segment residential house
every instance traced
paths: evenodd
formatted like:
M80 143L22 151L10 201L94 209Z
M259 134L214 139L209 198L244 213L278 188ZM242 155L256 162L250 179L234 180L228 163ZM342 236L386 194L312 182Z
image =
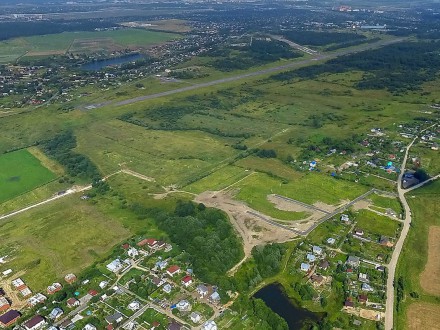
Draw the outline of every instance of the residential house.
M138 256L139 254L138 250L136 248L132 247L128 249L127 253L129 257L134 258Z
M349 309L354 308L354 303L352 301L348 300L347 299L344 303L344 307L345 309Z
M140 309L141 306L139 302L138 301L134 301L132 302L128 305L128 309L133 310L131 311L136 311Z
M364 294L362 294L358 296L358 299L359 303L364 303L364 304L368 302L368 296Z
M181 270L179 266L175 265L173 265L167 269L167 274L172 277L177 274L179 274Z
M170 330L180 330L182 327L183 326L179 323L173 320L173 322L172 320L170 324L169 322L167 329Z
M302 271L308 272L310 269L310 264L306 263L301 263L301 267L300 267Z
M78 279L77 278L74 274L70 273L71 274L67 274L64 278L65 281L69 284L75 283L74 282Z
M180 301L176 304L176 308L180 311L181 311L181 312L190 310L191 306L189 302L186 300L182 300Z
M309 262L314 262L316 259L315 255L311 254L307 254L307 255L306 259L307 258Z
M83 329L84 330L97 330L97 329L94 325L90 324L86 324Z
M10 303L7 298L3 297L0 297L0 312L4 311L10 308L11 307Z
M157 262L156 262L155 266L160 269L162 270L166 268L168 264L168 261L166 260L161 260Z
M213 292L209 298L210 301L214 303L219 303L220 301L220 294L219 296L218 292L214 291L216 292Z
M151 238L145 239L144 239L136 244L141 247L142 247L146 245L151 249L155 248L157 243L157 240Z
M314 254L318 255L322 255L323 251L321 247L317 246L313 246L312 249Z
M14 310L9 310L9 311L5 313L0 316L0 326L4 327L8 327L12 325L17 322L17 321L21 316L21 315L18 311Z
M364 235L364 231L362 229L358 228L357 227L354 231L354 234L358 236L362 236Z
M74 323L73 323L71 319L67 319L63 321L60 325L60 329L71 329ZM86 329L85 327L82 329ZM96 328L94 329L96 330Z
M172 286L168 283L165 285L164 286L162 290L166 293L169 294L171 292L172 288Z
M196 290L199 294L202 297L200 298L204 298L208 293L208 289L205 285L201 284L197 286Z
M182 282L182 285L186 286L184 287L189 287L193 282L192 277L188 275L184 277L181 282Z
M15 289L20 291L21 290L27 287L23 280L20 278L18 278L16 279L12 281L11 280L12 285Z
M347 223L350 221L349 216L345 214L342 214L340 220Z
M50 295L55 293L61 290L62 289L62 285L59 283L56 282L51 285L47 287L47 293Z
M193 312L190 314L190 318L192 322L197 324L198 323L201 321L201 315L199 313Z
M319 263L319 268L325 270L327 270L330 266L329 262L326 260L322 260L320 264Z
M40 293L37 293L37 294L28 299L28 305L31 307L33 307L37 305L37 304L44 303L44 302L47 298L47 297Z
M385 236L381 236L379 240L379 244L383 246L389 247L393 247L394 245L390 240L389 238Z
M47 324L45 320L42 316L38 315L36 315L22 325L27 330L37 330L41 329Z
M99 287L102 289L106 288L108 284L108 281L102 281L99 283Z
M72 297L67 300L67 306L70 308L76 307L80 305L80 303L78 299Z
M51 312L49 316L50 319L55 320L62 316L64 313L62 309L58 307L54 308Z
M216 324L213 320L209 320L207 321L203 324L203 325L201 329L204 330L216 330L218 329Z
M93 297L98 295L98 291L97 291L93 289L92 289L88 291L88 294ZM117 288L115 291L119 288L115 287Z
M334 238L331 237L327 239L327 244L332 245L334 245L336 241Z
M151 280L153 284L157 287L158 287L162 286L165 283L164 280L158 277L154 276Z
M363 291L370 292L374 291L374 290L369 284L365 283L363 283L361 287L362 292Z
M347 265L358 268L360 264L360 258L355 256L348 256L346 263Z
M115 323L119 323L123 321L123 315L121 313L117 312L113 314L106 317L105 316L105 321L106 319L107 323L111 324Z
M364 273L359 273L358 278L358 280L364 283L368 283L369 282L368 275Z
M313 274L310 279L312 283L316 286L320 286L324 281L324 277L320 275L316 274Z
M124 267L120 259L115 259L110 263L106 265L106 268L110 271L114 273L117 273Z

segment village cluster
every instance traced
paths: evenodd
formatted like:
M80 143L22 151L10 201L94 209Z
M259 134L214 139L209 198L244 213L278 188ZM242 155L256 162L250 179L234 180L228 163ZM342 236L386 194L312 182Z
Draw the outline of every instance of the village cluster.
M335 281L339 283L344 296L341 309L355 317L353 325L361 325L362 318L377 321L383 321L384 317L386 293L386 282L387 262L400 231L396 230L394 237L387 237L380 232L380 227L363 228L359 226L356 213L341 214L325 222L324 235L312 235L299 245L294 253L295 257L292 265L291 274L299 278L296 288L300 295L309 293L312 300L318 304L327 299L331 299L335 293ZM390 215L388 221L399 223L400 220ZM307 290L303 290L302 286L307 286Z
M64 278L64 283L54 282L47 287L46 292L33 294L22 278L13 278L13 271L9 270L4 278L11 278L9 286L0 289L0 327L29 330L81 329L86 330L104 329L109 330L119 328L127 330L142 329L188 329L217 330L217 325L213 319L222 315L223 311L220 294L217 287L199 281L191 269L185 268L185 264L179 260L180 253L174 250L171 244L151 238L133 240L120 246L115 253L115 258L106 261L98 266L99 271L92 271L90 275L78 276L68 273Z

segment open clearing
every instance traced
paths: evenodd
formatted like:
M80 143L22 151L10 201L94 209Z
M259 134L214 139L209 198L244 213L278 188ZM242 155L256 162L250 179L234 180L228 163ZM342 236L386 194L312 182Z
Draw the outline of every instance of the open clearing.
M297 236L293 233L280 227L277 227L267 223L248 213L251 209L242 203L233 199L228 193L208 191L199 195L195 198L195 202L203 203L208 206L220 209L227 213L233 225L237 232L242 238L245 257L249 257L252 249L254 246L273 242L284 242L292 239Z
M407 316L407 329L414 330L440 329L440 306L435 304L427 303L413 303L408 307Z
M2 266L0 270L4 270L10 268L14 270L25 270L23 277L32 290L40 290L53 281L63 277L67 273L72 272L76 273L107 253L113 245L130 236L130 231L124 228L116 217L105 213L98 207L80 200L76 194L32 210L9 219L0 223L0 239L3 247L10 247L14 249L12 256L14 259Z
M40 160L35 157L27 150L20 150L14 152L8 153L0 156L0 203L31 190L56 178L55 174L41 164Z
M422 288L430 294L440 296L440 257L439 253L440 249L440 227L436 226L432 226L429 228L428 249L428 260L425 268L420 277L420 283Z

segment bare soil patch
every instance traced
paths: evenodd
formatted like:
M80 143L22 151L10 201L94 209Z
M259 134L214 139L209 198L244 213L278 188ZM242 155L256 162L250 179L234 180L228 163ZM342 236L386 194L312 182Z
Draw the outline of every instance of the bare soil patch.
M414 330L440 329L440 305L438 305L422 302L424 303L414 303L409 306L407 312L407 329Z
M427 292L433 295L440 296L440 226L432 226L429 228L428 241L428 259L425 268L420 277L420 283L422 288Z
M200 203L204 203L206 206L213 207L220 209L227 213L235 229L242 238L244 247L245 256L248 257L251 255L251 251L254 246L274 242L284 242L295 238L297 235L288 230L270 224L248 213L248 211L254 211L243 203L233 199L230 193L206 191L195 198L194 201Z
M352 205L352 206L355 212L356 211L363 209L367 209L370 206L371 202L367 200L363 199L365 200L361 200Z

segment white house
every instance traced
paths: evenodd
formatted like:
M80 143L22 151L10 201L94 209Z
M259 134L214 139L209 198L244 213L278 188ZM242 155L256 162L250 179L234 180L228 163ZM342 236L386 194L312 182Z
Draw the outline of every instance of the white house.
M102 281L99 283L99 287L102 289L104 289L106 286L107 288L108 282L106 281Z
M218 292L213 292L210 297L209 299L213 302L216 303L220 302L220 294L219 296Z
M129 257L134 258L139 255L139 253L137 249L133 247L132 247L128 249L127 253Z
M334 245L336 241L334 238L328 238L327 240L327 244L332 245Z
M216 330L218 329L216 323L212 320L208 320L208 321L204 323L201 329L204 330Z
M316 259L315 255L311 254L307 254L307 255L306 259L307 258L309 262L314 262Z
M349 215L343 214L342 213L340 220L344 222L349 222L350 220L348 216Z
M166 293L169 294L171 292L172 288L172 286L168 283L165 285L164 286L162 290Z
M321 247L317 246L313 246L313 253L317 255L321 255L323 251Z
M131 311L136 311L140 309L140 303L138 301L134 301L132 302L128 305L128 309L133 310Z
M306 263L301 263L301 270L307 272L310 270L310 264Z
M97 329L94 325L90 324L86 324L83 329L84 330L97 330Z
M49 316L49 318L53 320L57 319L62 316L64 312L62 312L64 311L60 308L57 307L53 309Z
M180 311L185 311L189 310L191 306L189 302L186 300L182 300L177 303L176 308Z
M196 290L199 294L202 297L200 298L204 298L208 293L208 288L204 285L202 284L197 286Z
M196 313L197 312L192 312L190 316L191 321L194 323L199 323L201 321L201 317L200 314Z
M184 277L181 282L182 282L182 285L186 286L184 287L189 287L193 282L192 277L188 275Z
M107 269L112 272L115 273L119 272L124 266L120 260L121 259L116 259L107 265L106 266Z

